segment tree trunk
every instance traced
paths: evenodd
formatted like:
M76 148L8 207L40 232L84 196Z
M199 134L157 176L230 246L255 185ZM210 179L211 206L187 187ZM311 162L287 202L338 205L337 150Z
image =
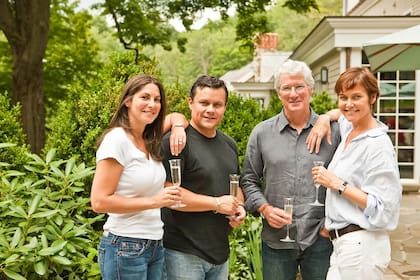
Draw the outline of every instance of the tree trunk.
M44 77L42 60L45 54L48 40L50 9L50 0L18 0L12 1L4 0L0 0L0 27L4 32L12 49L13 59L13 79L12 83L13 99L14 103L20 103L22 107L22 120L23 128L27 138L27 143L31 146L31 150L36 153L40 153L44 145L45 139Z
M24 46L23 49L17 51L14 58L13 79L12 89L13 93L13 102L21 104L21 120L23 125L23 129L26 135L27 142L31 147L32 152L36 153L40 153L45 143L45 124L44 91L44 79L42 61L37 62L32 60L28 61L21 58L28 55L28 46Z

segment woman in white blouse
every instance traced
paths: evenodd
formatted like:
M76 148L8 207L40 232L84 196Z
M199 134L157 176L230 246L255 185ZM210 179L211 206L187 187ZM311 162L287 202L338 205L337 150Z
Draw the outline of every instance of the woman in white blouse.
M314 167L312 171L315 182L320 184L327 188L326 201L326 219L325 228L333 243L334 248L330 261L330 267L327 278L329 280L383 279L383 274L390 260L391 251L388 231L397 228L402 190L399 175L398 167L393 145L387 133L388 127L374 118L372 109L379 96L379 90L376 78L367 68L354 67L349 69L340 75L334 87L338 97L339 110L333 110L320 117L319 125L325 130L331 120L338 120L342 139L327 170L323 167ZM318 139L323 133L316 135L317 130L313 130L314 134L308 138Z

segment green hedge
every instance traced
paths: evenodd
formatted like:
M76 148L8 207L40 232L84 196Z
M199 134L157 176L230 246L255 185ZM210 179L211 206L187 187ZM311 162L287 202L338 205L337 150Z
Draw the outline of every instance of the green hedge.
M21 114L20 113L20 105L14 105L16 106L11 105L11 101L9 96L6 92L0 95L0 143L10 143L14 145L7 149L0 149L0 162L7 162L14 169L19 170L23 170L23 164L27 161L27 157L26 153L29 152L29 147L25 143L25 135L22 127L20 121Z
M99 239L99 233L93 229L93 225L104 217L100 215L89 215L89 198L78 195L84 191L83 179L92 175L94 169L86 167L84 163L76 163L76 159L63 160L55 158L55 150L50 150L44 159L32 154L28 154L28 160L24 167L24 171L18 171L9 168L8 162L0 162L0 195L1 199L0 206L0 278L23 280L24 279L99 279L99 270L96 260L97 251L95 247ZM9 150L9 144L0 144L0 150Z

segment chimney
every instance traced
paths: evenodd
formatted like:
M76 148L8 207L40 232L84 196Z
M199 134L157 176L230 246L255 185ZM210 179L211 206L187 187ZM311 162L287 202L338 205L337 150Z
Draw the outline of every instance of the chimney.
M273 52L277 51L278 43L278 34L276 33L263 33L265 34L260 34L256 36L255 48L254 55L254 78L255 82L259 82L261 77L261 57L262 53L267 52Z
M256 48L257 50L260 49L266 51L276 51L278 46L278 34L276 33L265 33L257 36Z

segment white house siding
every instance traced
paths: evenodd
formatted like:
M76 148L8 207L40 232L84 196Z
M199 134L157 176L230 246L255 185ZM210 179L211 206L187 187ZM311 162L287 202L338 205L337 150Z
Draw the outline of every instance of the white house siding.
M390 16L413 15L419 15L420 11L420 5L418 0L383 0L375 1L369 0L357 1L355 2L360 2L356 5L353 5L355 1L353 0L351 0L351 5L354 8L344 15L355 16Z

